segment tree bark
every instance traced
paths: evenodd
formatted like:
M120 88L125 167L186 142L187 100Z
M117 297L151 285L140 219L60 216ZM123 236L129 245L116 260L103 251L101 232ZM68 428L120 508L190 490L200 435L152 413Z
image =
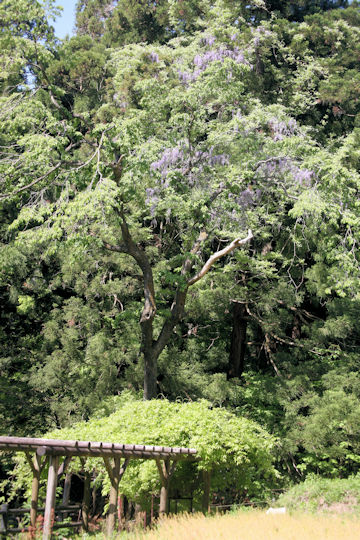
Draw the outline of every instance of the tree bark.
M30 536L34 537L36 533L36 526L38 503L38 498L40 483L40 476L44 465L44 461L42 464L42 459L36 454L32 457L29 452L25 452L26 457L29 464L31 468L33 474L32 487L31 502L30 515Z
M153 323L156 313L155 292L153 274L150 261L145 251L133 241L125 217L124 211L120 210L121 226L123 245L112 245L103 241L104 247L109 250L128 254L135 259L143 274L144 304L140 318L141 334L141 350L144 360L144 400L150 400L157 397L157 361L160 355L170 340L175 327L181 320L184 314L186 300L188 289L207 274L216 261L252 239L253 235L250 229L246 238L238 238L234 240L224 248L212 254L197 274L191 278L187 277L193 268L192 256L186 258L182 266L181 274L171 309L170 317L166 319L156 341L153 336ZM198 253L202 242L207 238L206 231L201 231L189 254L194 255Z
M150 400L156 398L157 394L157 363L158 355L155 355L152 345L151 347L143 349L144 367L144 400Z
M241 377L244 367L246 340L247 322L245 305L238 302L234 302L232 311L233 315L233 321L231 338L229 359L228 378Z
M106 522L106 537L112 537L114 531L116 518L117 514L117 510L118 494L119 484L126 469L130 458L126 458L120 468L120 457L114 457L113 460L109 458L104 456L103 458L106 469L110 479L111 484L109 498L109 507L108 514Z

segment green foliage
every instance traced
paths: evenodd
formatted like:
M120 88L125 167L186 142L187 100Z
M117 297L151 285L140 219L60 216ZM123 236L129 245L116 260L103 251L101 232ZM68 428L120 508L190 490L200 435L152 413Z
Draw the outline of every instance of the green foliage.
M360 501L360 475L352 476L346 479L327 479L314 475L309 475L304 482L292 487L277 500L277 505L284 506L290 510L308 511L313 512L323 511L328 512L339 510L343 512L358 512Z
M188 403L175 402L171 403L166 400L139 401L134 399L130 393L126 392L119 396L114 405L117 409L110 416L94 418L87 422L79 423L70 428L50 432L46 434L47 438L69 439L117 442L131 444L143 444L167 446L182 446L196 448L200 460L191 464L185 461L178 464L173 481L173 485L184 490L195 489L198 498L201 492L201 470L211 470L211 490L216 491L230 486L239 493L257 496L262 495L272 486L276 476L271 453L275 440L260 425L220 408L212 408L209 403L204 401ZM153 461L131 460L121 483L121 491L130 499L149 504L149 494L159 492L159 480L157 468ZM108 492L110 485L101 459L92 458L87 460L86 467L88 471L95 469L98 475L98 482L102 479L104 493ZM15 472L17 479L14 484L18 488L28 477L27 465L19 456L19 463ZM76 458L71 465L73 471L81 470L81 463Z
M132 240L149 263L154 281L156 312L150 344L154 344L171 317L176 291L184 292L188 277L195 274L215 252L252 229L254 237L250 244L220 259L206 276L189 289L184 317L173 327L158 363L157 391L172 400L204 398L262 423L283 441L277 446L279 467L296 475L314 470L330 476L358 471L358 435L359 277L359 142L358 61L360 42L358 5L344 2L183 1L137 2L79 1L77 11L77 36L57 44L48 19L57 14L52 2L1 2L0 191L0 300L1 304L0 419L3 433L35 434L91 417L100 403L129 388L139 396L143 382L144 352L139 321L144 304L143 270L124 244L122 224L126 221ZM242 366L233 378L229 364L233 329L239 324L244 329ZM235 303L244 307L241 323L233 317Z

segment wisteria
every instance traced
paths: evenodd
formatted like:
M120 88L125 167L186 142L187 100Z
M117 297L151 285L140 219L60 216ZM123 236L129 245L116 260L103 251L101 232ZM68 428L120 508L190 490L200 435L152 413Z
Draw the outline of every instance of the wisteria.
M266 178L273 178L277 176L290 175L299 185L307 187L311 186L311 181L314 175L314 172L306 168L299 168L290 157L274 157L259 164L257 168L257 173Z
M191 167L198 167L201 171L206 166L227 165L229 162L229 155L224 153L216 154L213 146L208 150L198 150L191 154L185 151L185 147L177 146L177 147L165 149L161 155L160 159L151 163L150 168L153 171L159 170L163 178L171 171L180 172L184 174L191 171Z
M152 52L149 54L149 58L152 63L158 63L159 61L159 57L157 53L156 52Z
M163 191L169 187L170 178L170 174L180 174L182 177L181 183L191 188L197 184L203 176L204 170L209 167L222 166L228 165L231 157L225 153L216 153L213 146L205 150L198 150L191 152L186 148L185 144L181 144L175 147L165 149L158 160L151 163L150 169L153 173L160 172L160 176L159 183L154 187L146 189L146 204L150 209L150 214L154 217L158 205Z
M238 194L236 195L232 193L228 193L228 199L233 201L236 206L246 210L249 207L254 205L261 195L261 189L254 190L249 186L244 190L243 190ZM233 215L235 209L233 209Z
M162 177L166 177L170 169L173 170L174 168L178 170L180 168L174 166L181 164L184 159L184 153L183 149L179 146L173 148L165 149L160 159L150 164L150 169L153 171L160 170Z
M210 50L201 55L200 54L196 55L194 59L194 63L197 67L203 71L211 62L218 61L223 62L225 58L230 58L240 65L246 63L243 51L236 47L232 49L224 47L219 48L214 50Z
M212 46L216 40L216 38L215 37L211 35L212 36L206 36L201 39L201 44L207 46Z
M209 151L196 151L194 155L196 162L202 161L202 165L206 165L211 166L220 165L224 166L229 164L229 155L224 153L220 154L214 154L214 147L210 147Z
M255 36L253 42L256 48L257 47L258 47L260 43L262 35L264 37L271 37L272 35L271 31L268 30L261 25L256 28L251 28L251 33Z
M178 75L181 82L186 83L195 81L206 68L212 63L217 61L222 63L227 58L231 59L236 63L245 65L252 67L250 63L245 58L244 52L236 46L234 48L230 48L224 46L206 51L202 54L198 54L195 56L193 61L195 68L192 72L185 72L178 69Z
M273 139L276 141L281 140L285 137L291 136L295 134L297 130L297 125L296 120L291 118L287 122L283 121L279 121L278 119L274 118L269 121L269 126L273 133Z
M150 207L150 213L152 217L154 217L159 200L160 200L158 188L147 188L146 191L146 199L145 201L146 205Z

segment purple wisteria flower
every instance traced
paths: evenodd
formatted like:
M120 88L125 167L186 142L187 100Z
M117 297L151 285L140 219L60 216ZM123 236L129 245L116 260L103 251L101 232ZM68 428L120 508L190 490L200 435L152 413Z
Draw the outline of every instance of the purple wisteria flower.
M223 62L227 58L232 59L235 63L249 66L251 69L251 65L245 58L244 52L236 46L234 48L230 48L223 46L215 49L211 49L195 56L193 61L195 68L193 72L184 72L180 70L178 71L178 75L181 82L188 83L195 81L204 70L213 62Z
M183 159L184 156L182 148L178 146L177 147L164 150L163 154L159 160L154 162L150 164L150 169L154 171L159 170L166 175L169 169Z
M159 61L159 57L157 53L155 52L151 52L149 55L149 57L150 61L154 63L158 63Z
M150 207L150 213L152 217L154 217L156 212L157 206L160 199L159 194L159 192L157 188L147 188L146 191L146 197L145 201L146 205Z
M269 121L269 126L273 133L273 139L276 141L281 140L285 137L293 136L296 132L298 127L295 119L290 118L287 122L278 120L277 118L274 118Z
M159 171L160 175L155 186L146 189L146 198L145 203L149 207L151 216L155 217L157 208L165 190L169 188L171 183L172 187L176 187L179 183L184 186L191 188L198 185L204 185L204 174L207 175L207 168L211 167L228 165L231 157L225 153L216 153L215 148L211 146L209 149L192 151L183 142L174 147L164 149L158 160L150 163L150 171L154 173ZM170 215L166 219L170 219Z
M300 168L290 157L280 157L282 158L275 157L275 158L267 160L261 164L257 169L257 173L266 178L281 178L286 175L292 177L297 184L308 187L311 185L311 182L314 175L314 172L306 168Z
M201 39L201 44L208 46L212 46L216 40L216 38L215 37L211 35L212 36L207 36Z

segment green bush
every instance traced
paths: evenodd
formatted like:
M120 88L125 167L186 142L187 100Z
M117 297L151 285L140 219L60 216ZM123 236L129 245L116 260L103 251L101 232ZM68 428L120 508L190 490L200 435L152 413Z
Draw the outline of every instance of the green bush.
M328 479L313 475L309 475L305 481L291 488L277 500L277 505L286 507L290 510L297 510L314 512L318 511L351 512L358 512L360 509L360 474L344 479Z
M135 399L127 393L120 397L117 410L111 415L80 423L71 428L53 431L45 435L46 438L115 442L120 443L191 447L197 449L200 460L194 463L180 462L176 469L173 485L182 490L192 490L199 495L202 487L201 478L201 471L205 469L211 471L211 487L213 491L226 488L230 488L245 492L250 496L258 496L273 486L276 475L273 465L272 451L275 441L263 428L253 421L237 416L222 408L210 408L209 403L205 401L184 403L161 400L141 401ZM159 476L154 460L143 461L132 459L121 482L121 492L130 499L146 504L150 494L159 491ZM101 459L89 458L86 463L86 470L97 472L97 481L102 484L104 493L109 492L109 481ZM29 491L31 476L27 463L20 455L15 472L16 476L15 489L25 485ZM71 467L74 472L81 470L82 466L78 458L72 460Z

